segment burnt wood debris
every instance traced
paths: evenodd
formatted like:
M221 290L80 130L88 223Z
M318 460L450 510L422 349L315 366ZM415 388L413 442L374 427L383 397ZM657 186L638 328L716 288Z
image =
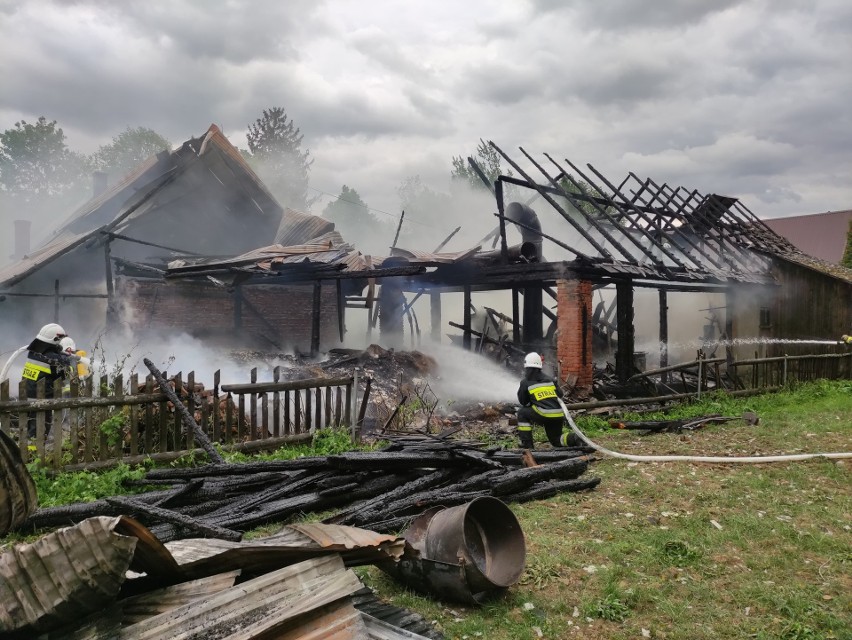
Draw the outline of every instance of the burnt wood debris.
M20 529L24 531L72 524L93 516L131 515L141 521L163 542L192 537L214 537L236 540L240 533L262 525L287 522L304 514L334 512L325 518L325 523L349 525L386 533L401 530L415 517L432 506L455 506L482 496L494 496L507 503L544 499L560 493L595 488L600 478L584 476L592 459L586 447L532 453L537 466L525 467L523 451L487 449L481 443L449 439L445 436L408 436L386 436L390 443L382 450L300 458L291 460L229 464L214 463L191 468L157 469L149 471L144 479L127 482L131 486L140 486L150 490L139 494L36 510Z

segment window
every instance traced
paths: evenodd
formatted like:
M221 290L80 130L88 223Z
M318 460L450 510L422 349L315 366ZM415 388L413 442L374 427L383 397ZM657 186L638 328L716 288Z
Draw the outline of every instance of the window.
M771 316L769 307L760 307L760 314L759 325L761 329L767 329L771 328Z

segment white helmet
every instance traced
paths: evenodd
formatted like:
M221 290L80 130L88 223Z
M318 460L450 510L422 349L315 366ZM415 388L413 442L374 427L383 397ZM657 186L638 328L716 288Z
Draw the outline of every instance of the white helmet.
M75 342L72 337L65 336L60 341L60 346L63 352L70 353L76 353L77 350Z
M526 355L524 359L524 368L533 368L542 369L542 359L540 355L535 352L531 352Z
M36 337L36 339L47 343L53 343L58 342L67 335L64 329L59 324L51 323L42 327Z

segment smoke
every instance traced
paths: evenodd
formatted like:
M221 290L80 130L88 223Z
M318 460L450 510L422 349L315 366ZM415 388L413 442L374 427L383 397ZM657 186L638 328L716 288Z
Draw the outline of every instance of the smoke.
M457 347L433 344L423 346L422 351L436 359L439 367L436 378L430 383L436 396L446 403L472 401L488 403L507 402L515 402L519 382L518 378L495 362Z

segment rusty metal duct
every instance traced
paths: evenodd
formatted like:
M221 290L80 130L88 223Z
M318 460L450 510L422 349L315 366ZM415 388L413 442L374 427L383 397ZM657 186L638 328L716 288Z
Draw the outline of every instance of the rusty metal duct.
M543 288L539 285L528 285L523 290L524 301L522 322L523 328L523 343L525 348L529 350L539 350L543 339L542 317L543 313ZM535 248L535 262L543 261L541 226L537 215L532 208L519 202L511 202L506 206L505 213L507 219L516 223L522 237L523 244Z
M467 603L479 604L516 583L523 572L525 564L525 539L519 523L510 509L496 497L481 497L467 504L446 509L440 508L431 509L415 519L403 534L407 544L406 551L398 563L384 563L382 569L413 588L445 599Z

